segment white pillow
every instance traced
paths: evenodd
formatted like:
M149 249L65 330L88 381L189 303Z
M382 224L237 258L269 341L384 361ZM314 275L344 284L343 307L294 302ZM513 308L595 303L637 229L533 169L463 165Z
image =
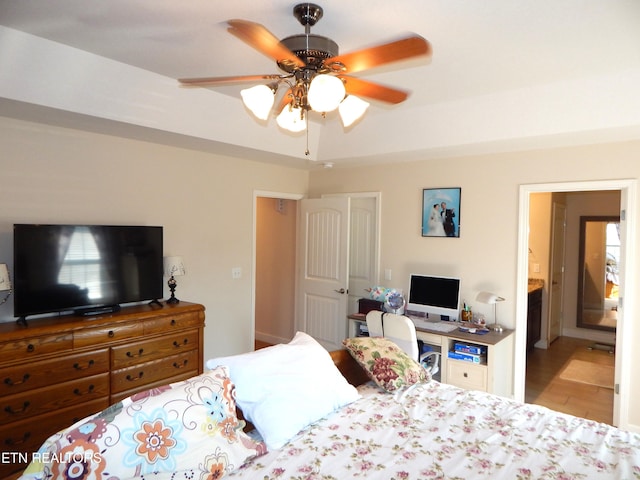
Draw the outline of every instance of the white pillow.
M206 362L207 368L212 369L218 366L227 366L230 378L236 387L236 401L248 421L252 422L270 450L280 448L305 427L343 406L359 398L357 390L347 382L337 368L328 352L310 336L302 332L298 332L290 343L276 345L245 354L211 359Z

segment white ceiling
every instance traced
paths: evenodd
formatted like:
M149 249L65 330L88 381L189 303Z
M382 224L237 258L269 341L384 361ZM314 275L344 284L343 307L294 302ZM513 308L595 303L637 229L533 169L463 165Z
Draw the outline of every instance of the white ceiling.
M395 106L373 104L362 121L345 132L336 116L317 117L306 134L294 136L279 129L273 118L261 124L246 112L238 97L242 85L213 89L181 89L175 78L278 73L274 63L227 32L225 20L239 18L261 23L279 38L305 31L291 13L296 0L229 1L199 0L0 0L0 114L246 157L306 166L328 162L347 165L374 161L415 159L640 138L640 0L398 0L325 0L319 3L324 9L324 16L311 32L332 38L344 53L398 38L410 31L429 39L434 51L432 59L403 62L387 68L363 72L359 76L413 92L405 103ZM310 155L303 154L308 142Z

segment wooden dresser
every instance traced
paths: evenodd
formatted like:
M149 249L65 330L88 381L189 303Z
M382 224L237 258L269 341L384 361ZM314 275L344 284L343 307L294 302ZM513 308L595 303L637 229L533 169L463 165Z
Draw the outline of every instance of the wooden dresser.
M197 304L182 302L176 305L151 306L145 305L124 308L118 313L92 317L62 316L29 320L27 327L12 323L0 324L0 450L3 456L0 466L0 479L22 469L46 438L59 430L136 392L185 379L203 372L203 346L204 306Z

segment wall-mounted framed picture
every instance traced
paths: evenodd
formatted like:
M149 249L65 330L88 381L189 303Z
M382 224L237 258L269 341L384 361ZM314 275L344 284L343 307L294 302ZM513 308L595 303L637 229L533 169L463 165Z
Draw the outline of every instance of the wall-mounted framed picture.
M422 237L460 237L460 214L461 188L429 188L423 190L422 219Z

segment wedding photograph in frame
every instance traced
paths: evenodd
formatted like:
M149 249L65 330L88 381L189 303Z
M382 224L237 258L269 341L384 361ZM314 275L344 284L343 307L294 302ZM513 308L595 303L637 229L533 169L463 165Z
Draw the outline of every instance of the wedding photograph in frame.
M449 237L456 238L460 236L460 214L461 188L428 188L423 189L422 212L422 237Z

